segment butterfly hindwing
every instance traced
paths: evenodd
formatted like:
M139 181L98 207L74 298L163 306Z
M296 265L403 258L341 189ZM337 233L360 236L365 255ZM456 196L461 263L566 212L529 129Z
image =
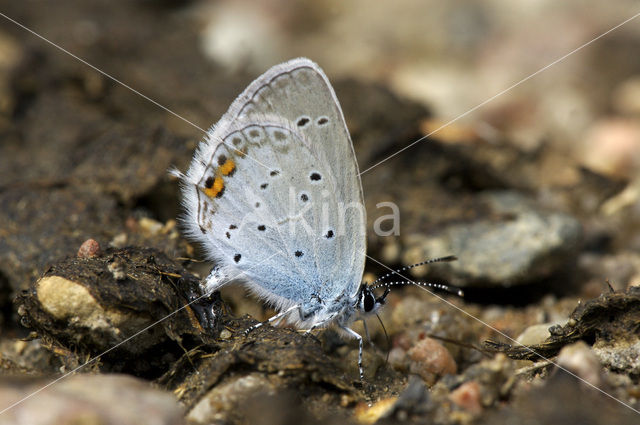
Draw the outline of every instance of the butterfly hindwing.
M227 116L237 118L246 117L250 120L260 120L266 115L276 115L290 121L307 136L312 148L323 153L332 174L339 183L336 197L340 203L337 207L343 210L345 227L343 234L348 234L349 241L345 241L344 256L341 265L345 267L342 274L349 274L352 293L356 291L362 276L366 246L365 214L361 183L354 150L342 111L334 91L324 72L313 62L304 58L298 58L273 67L255 80L247 88L230 107Z

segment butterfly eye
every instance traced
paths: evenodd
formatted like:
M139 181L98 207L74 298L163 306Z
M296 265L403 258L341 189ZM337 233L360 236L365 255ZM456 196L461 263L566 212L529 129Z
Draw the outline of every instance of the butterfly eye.
M375 305L375 301L376 301L374 296L373 293L368 290L366 290L363 294L362 304L365 312L369 312L373 310Z

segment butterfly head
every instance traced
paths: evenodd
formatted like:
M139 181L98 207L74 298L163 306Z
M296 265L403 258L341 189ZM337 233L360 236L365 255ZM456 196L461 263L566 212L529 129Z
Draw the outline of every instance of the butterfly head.
M356 308L361 314L374 314L378 311L381 306L385 304L386 298L390 291L391 290L387 287L384 292L380 297L376 297L371 287L364 283L362 283L358 292Z

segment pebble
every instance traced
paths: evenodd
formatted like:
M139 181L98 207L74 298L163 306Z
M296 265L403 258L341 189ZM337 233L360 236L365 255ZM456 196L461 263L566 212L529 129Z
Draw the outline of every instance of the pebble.
M557 364L577 375L580 378L597 387L601 385L601 365L599 359L589 346L584 341L580 341L573 344L563 347L557 357Z
M450 393L449 399L457 405L467 411L474 414L478 414L482 413L481 394L481 387L477 381L469 381L464 383Z
M102 251L99 243L95 240L90 238L83 242L78 250L77 255L80 258L92 258L100 256Z
M410 371L419 375L424 380L427 385L432 385L436 382L438 378L447 374L455 374L457 370L457 366L455 361L450 353L441 343L434 339L428 337L419 341L409 350L408 354L411 360Z
M552 323L544 323L530 326L527 328L516 338L517 342L523 345L533 345L540 344L544 341L550 336L549 329L552 326L556 324Z
M258 394L275 394L275 386L262 374L257 373L239 377L218 385L213 388L193 406L187 415L188 422L194 424L205 424L223 422L227 422L229 412L237 411L242 403L254 396Z
M398 399L398 397L391 397L389 398L382 399L370 406L365 403L360 403L355 407L354 415L357 421L362 424L374 424L390 410Z
M119 280L123 280L127 277L126 272L126 266L124 262L118 259L111 261L107 266L107 270L111 273L114 279Z

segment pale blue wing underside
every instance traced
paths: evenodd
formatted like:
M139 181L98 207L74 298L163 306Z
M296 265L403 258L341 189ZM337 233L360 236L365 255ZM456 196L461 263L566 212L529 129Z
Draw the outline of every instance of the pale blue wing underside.
M347 128L334 92L322 71L311 60L297 59L272 68L256 80L239 96L199 148L188 172L184 191L189 231L192 237L203 243L210 257L223 267L227 276L232 277L240 273L255 291L281 308L296 304L303 305L313 299L332 299L342 294L351 297L357 292L363 271L366 245L364 208L358 168Z

